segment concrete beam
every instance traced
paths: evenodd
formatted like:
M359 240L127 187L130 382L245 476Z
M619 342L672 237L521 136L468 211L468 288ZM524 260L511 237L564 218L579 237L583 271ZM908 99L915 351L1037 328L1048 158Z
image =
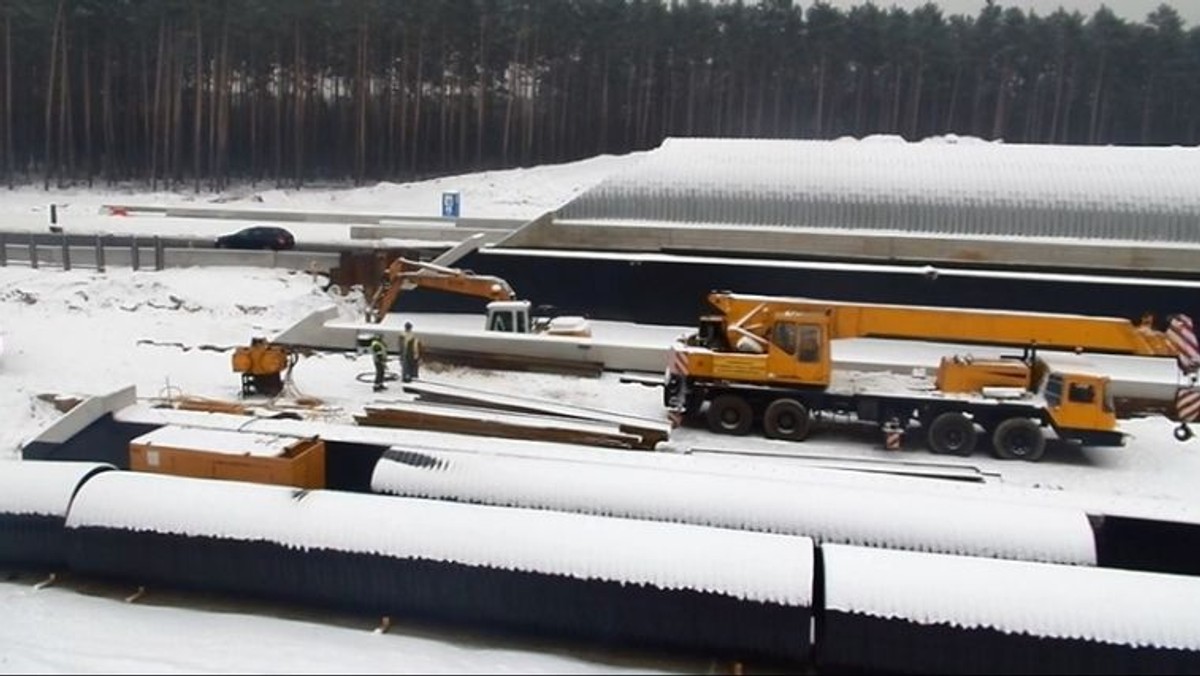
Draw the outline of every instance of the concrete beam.
M723 226L591 223L542 220L518 231L499 244L503 247L597 250L602 251L744 253L773 257L784 255L828 257L846 261L881 262L986 264L995 266L1016 265L1064 269L1127 270L1143 274L1151 272L1200 273L1200 246L1180 243L1157 243L1075 240L1071 241L884 234L867 231L824 232L811 229Z

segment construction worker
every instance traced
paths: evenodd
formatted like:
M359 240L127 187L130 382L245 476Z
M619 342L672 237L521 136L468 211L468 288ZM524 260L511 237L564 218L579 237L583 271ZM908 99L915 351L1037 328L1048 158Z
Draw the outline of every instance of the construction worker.
M369 349L373 359L375 371L374 391L378 392L386 389L384 382L387 358L387 349L385 344L381 335L375 334L370 342Z
M418 378L420 355L420 342L413 332L412 322L406 322L404 326L404 332L401 337L401 369L402 381L406 383Z

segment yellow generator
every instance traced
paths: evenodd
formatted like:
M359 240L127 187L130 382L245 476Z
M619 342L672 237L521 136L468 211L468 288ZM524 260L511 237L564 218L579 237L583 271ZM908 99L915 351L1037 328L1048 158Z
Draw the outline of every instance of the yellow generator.
M250 346L237 347L232 357L232 370L241 374L242 396L250 396L256 394L276 397L283 389L283 372L295 363L296 355L285 347L272 343L261 337L256 337L251 340Z

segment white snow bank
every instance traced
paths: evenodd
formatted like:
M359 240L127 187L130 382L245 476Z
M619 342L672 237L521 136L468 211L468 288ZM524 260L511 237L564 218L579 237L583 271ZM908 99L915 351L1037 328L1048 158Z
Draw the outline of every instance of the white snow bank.
M702 525L810 537L819 542L835 542L979 556L1093 565L1096 561L1094 537L1085 512L1075 508L1040 506L994 499L953 498L912 491L837 486L817 481L788 483L731 476L707 475L667 468L619 466L585 462L417 450L418 458L384 458L376 465L371 484L373 490L398 495Z
M79 462L22 461L6 463L0 474L0 512L8 514L20 514L50 516L66 516L69 505L77 487L92 473L115 468L107 463Z
M967 629L984 628L1043 637L1086 640L1126 645L1195 650L1200 648L1200 578L1122 570L1089 568L833 545L822 546L827 609L925 624L946 624Z
M100 527L241 540L265 540L300 549L329 549L346 551L653 586L662 589L689 589L759 602L805 606L811 601L813 542L807 538L582 515L325 491L307 492L281 487L126 472L98 476L78 494L66 524L71 528Z

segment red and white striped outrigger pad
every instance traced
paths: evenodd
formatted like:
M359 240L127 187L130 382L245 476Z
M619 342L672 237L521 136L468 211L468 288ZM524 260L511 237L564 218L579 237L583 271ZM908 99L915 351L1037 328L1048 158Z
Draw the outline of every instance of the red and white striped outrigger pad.
M670 352L668 367L668 371L685 377L689 372L687 358L683 349L678 345L672 345Z
M1194 330L1192 319L1188 315L1176 314L1168 319L1167 336L1178 352L1177 358L1181 370L1189 374L1195 374L1200 366L1200 350Z
M1177 389L1176 402L1176 411L1177 419L1181 422L1197 422L1200 418L1200 389L1189 387L1185 387Z

